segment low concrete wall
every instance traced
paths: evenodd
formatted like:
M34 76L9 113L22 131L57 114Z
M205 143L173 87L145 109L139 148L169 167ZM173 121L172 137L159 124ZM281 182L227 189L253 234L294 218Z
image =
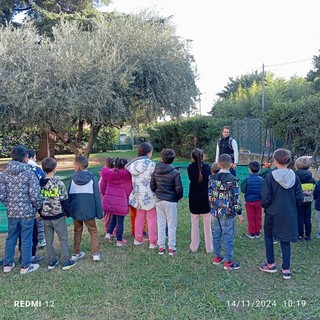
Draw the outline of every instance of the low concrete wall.
M261 156L260 154L246 153L239 153L239 164L249 165L248 164L249 162L254 160L259 162L260 164L261 160ZM267 156L264 156L264 162L267 162L268 158Z

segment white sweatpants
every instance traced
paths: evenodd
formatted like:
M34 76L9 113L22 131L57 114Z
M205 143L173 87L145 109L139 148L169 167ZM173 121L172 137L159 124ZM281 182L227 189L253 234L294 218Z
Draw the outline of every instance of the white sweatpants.
M156 203L157 218L158 238L158 246L162 248L166 247L165 243L166 241L166 225L168 228L168 245L169 249L176 249L176 234L177 224L178 202L171 202L163 200Z

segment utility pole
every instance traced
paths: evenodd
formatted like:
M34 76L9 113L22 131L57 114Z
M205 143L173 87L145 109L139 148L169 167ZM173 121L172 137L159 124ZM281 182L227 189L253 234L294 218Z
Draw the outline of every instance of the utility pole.
M266 141L266 137L264 137L264 131L262 127L263 122L263 118L265 109L265 78L264 63L262 66L262 93L261 100L262 98L261 105L261 138L262 148L261 163L263 163L264 158L264 154ZM260 150L260 155L261 153L261 148Z
M264 64L262 66L262 102L261 106L262 116L263 116L265 108L265 79Z

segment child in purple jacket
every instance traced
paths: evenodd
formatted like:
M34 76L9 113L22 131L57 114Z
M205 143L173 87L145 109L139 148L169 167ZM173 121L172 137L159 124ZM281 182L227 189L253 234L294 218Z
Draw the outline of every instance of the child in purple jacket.
M109 212L112 216L111 221L108 227L107 233L105 238L111 241L115 226L117 226L117 241L116 246L121 247L127 241L123 239L124 221L124 217L129 213L129 196L132 190L132 178L130 172L124 168L127 163L127 160L123 158L117 158L115 161L114 168L110 169L106 168L102 168L101 174L102 182L100 186L101 188L101 194L103 194L102 207L104 212Z

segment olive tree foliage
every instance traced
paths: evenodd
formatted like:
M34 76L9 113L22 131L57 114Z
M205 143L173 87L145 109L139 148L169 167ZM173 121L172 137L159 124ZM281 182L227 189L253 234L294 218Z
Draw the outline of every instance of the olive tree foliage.
M103 126L120 126L126 123L136 124L153 121L162 116L178 117L194 108L198 90L195 84L196 75L192 67L190 57L184 46L176 35L174 27L168 22L143 12L140 16L122 16L104 21L96 21L93 30L89 32L80 30L76 23L68 22L61 23L52 29L53 38L43 37L40 44L37 40L38 36L36 29L30 25L19 29L3 28L0 33L0 77L7 80L0 83L0 106L3 116L0 122L2 126L23 128L34 127L52 133L76 154L89 155L100 130ZM89 126L90 138L87 145L82 144L83 130L85 126ZM78 127L76 135L70 133L70 127Z

